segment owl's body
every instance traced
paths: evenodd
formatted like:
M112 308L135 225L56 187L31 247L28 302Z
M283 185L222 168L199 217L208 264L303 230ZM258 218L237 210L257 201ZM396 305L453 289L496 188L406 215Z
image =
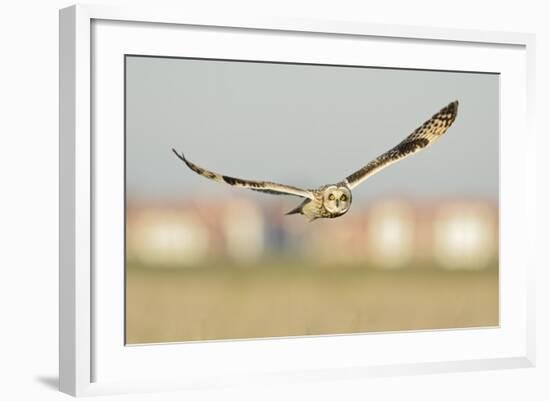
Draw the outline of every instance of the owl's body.
M285 214L303 214L310 222L318 218L335 218L344 215L350 208L352 200L351 192L344 182L332 185L326 185L314 190L310 190L313 194L313 199L306 199L297 207Z
M286 214L302 214L310 221L320 218L335 218L344 215L350 208L352 201L352 189L382 169L426 147L441 137L453 123L456 117L459 103L456 101L443 108L396 146L381 155L337 184L325 185L313 190L300 188L272 182L247 180L223 175L207 170L192 163L173 149L174 153L192 170L198 174L215 181L266 193L292 195L306 198L303 202Z

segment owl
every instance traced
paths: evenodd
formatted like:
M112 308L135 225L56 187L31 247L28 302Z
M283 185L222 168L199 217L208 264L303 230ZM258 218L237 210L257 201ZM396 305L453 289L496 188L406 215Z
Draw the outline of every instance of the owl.
M291 195L300 197L305 199L297 207L289 211L286 215L301 214L310 222L320 218L334 218L342 216L348 212L352 203L352 190L360 184L384 168L413 154L425 148L441 137L453 123L457 115L458 107L458 101L454 101L435 114L394 147L376 158L338 183L322 186L316 189L305 189L273 182L242 179L216 173L205 169L191 162L183 155L172 149L176 156L188 166L191 170L200 175L214 181L265 193L281 195Z

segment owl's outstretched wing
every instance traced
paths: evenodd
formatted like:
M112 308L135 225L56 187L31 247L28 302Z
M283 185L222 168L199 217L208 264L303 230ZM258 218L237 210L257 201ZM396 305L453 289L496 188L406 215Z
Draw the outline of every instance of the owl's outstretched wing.
M352 189L382 169L408 156L417 152L433 143L442 136L453 123L457 115L458 105L458 101L454 101L442 109L396 146L378 157L359 170L345 178L350 189Z
M314 195L311 191L287 185L263 181L256 181L237 178L219 174L200 167L186 159L183 154L179 154L175 149L171 149L176 155L180 159L193 171L198 174L207 178L218 182L262 192L267 193L280 195L281 194L292 195L312 199L314 199Z

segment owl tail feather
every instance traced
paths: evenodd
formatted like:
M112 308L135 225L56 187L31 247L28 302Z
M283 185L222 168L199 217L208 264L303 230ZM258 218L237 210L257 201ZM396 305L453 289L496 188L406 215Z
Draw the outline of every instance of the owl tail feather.
M300 205L286 213L285 215L300 214L302 211L302 206L300 203Z

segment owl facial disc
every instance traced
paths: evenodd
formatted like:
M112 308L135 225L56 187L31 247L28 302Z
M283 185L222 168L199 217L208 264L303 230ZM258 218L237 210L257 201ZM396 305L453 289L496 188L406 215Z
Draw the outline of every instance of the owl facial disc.
M346 186L341 186L331 185L326 188L323 192L323 205L326 210L330 213L336 215L341 215L347 212L351 206L352 196L351 192Z

